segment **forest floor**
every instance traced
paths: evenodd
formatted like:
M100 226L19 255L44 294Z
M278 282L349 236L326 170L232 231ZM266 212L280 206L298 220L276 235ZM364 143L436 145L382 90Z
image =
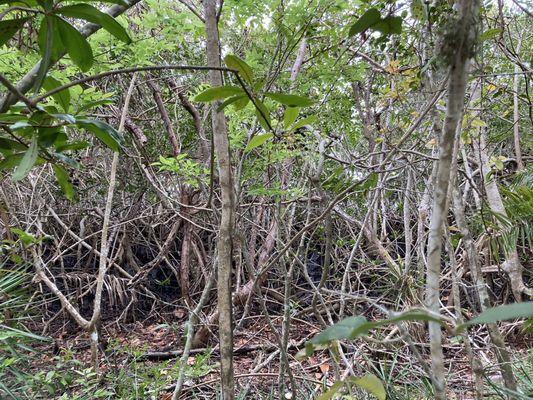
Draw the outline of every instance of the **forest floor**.
M39 347L40 359L33 359L30 368L34 372L35 386L27 392L29 398L82 399L97 398L136 399L169 399L177 376L182 346L182 329L187 317L186 310L177 308L174 312L130 323L116 322L116 318L107 318L102 330L106 353L101 357L99 375L90 370L90 353L88 336L78 330L72 322L58 318L50 327L49 335L56 341ZM250 316L245 323L246 329L235 337L235 372L238 391L241 399L290 399L291 387L279 388L280 363L277 340L264 316ZM371 370L386 383L390 399L420 399L431 398L424 393L419 365L405 365L413 362L408 349L398 343L389 349L361 341L344 349L356 372L367 373ZM297 319L291 325L289 348L291 370L300 394L295 398L315 398L336 381L336 364L331 357L336 355L327 351L318 351L312 356L301 360L294 357L298 350L303 348L305 342L321 330L319 324ZM192 350L187 360L186 375L182 399L213 399L218 390L218 355L216 347ZM446 343L451 392L449 399L472 399L472 372L459 344ZM282 320L281 316L271 316L271 323L280 330ZM519 347L525 349L532 346L522 342ZM49 393L40 398L43 386ZM283 380L289 386L289 378L284 373ZM341 368L345 370L344 364L340 361ZM527 358L524 350L520 353Z

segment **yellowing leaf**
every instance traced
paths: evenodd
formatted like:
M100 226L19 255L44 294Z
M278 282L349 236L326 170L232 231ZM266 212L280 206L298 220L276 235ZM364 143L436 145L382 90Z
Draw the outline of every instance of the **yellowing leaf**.
M486 127L488 125L485 122L478 118L475 118L471 123L473 127L482 128L482 127Z
M434 148L437 144L437 140L436 138L432 138L432 139L428 141L425 145L426 148L429 149Z
M349 379L350 382L358 386L374 396L380 400L386 400L386 392L381 380L371 373L360 378L353 378Z

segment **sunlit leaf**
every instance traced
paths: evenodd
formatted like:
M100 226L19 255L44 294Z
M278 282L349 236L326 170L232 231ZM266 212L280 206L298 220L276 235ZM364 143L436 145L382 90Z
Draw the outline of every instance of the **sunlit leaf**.
M265 134L259 135L257 135L252 138L249 142L245 149L245 152L248 152L255 148L259 147L263 144L269 139L273 137L273 134L269 133Z
M283 123L284 121L284 128L287 129L293 124L297 117L299 113L300 109L297 107L287 107L285 110Z
M348 379L348 381L363 389L374 396L379 400L386 400L386 392L382 382L379 378L372 374L369 374L362 377L358 378L353 377Z

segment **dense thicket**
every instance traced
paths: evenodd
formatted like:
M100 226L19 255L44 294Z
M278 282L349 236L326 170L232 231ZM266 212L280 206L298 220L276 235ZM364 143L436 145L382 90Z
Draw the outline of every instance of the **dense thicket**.
M533 206L531 64L530 6L520 1L251 1L25 1L0 1L0 233L0 398L225 398L366 398L528 398L533 395L531 339L532 281Z

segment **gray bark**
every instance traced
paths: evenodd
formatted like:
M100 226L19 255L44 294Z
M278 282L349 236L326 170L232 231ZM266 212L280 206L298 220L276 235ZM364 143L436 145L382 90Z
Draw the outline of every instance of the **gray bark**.
M217 111L218 106L215 102L212 106L212 123L214 150L216 155L221 193L221 216L217 247L218 280L217 285L218 301L219 341L221 360L221 387L223 400L230 400L234 399L233 360L233 326L231 280L234 198L231 165L231 157L225 117L222 112ZM217 0L204 0L204 9L207 45L207 62L210 67L220 67L219 38L217 20ZM223 84L221 71L210 70L209 75L210 82L213 87L219 86Z
M462 0L460 3L461 15L454 28L454 43L447 43L446 46L450 47L449 62L449 74L447 108L443 131L439 141L439 158L438 162L428 241L427 258L426 303L432 312L439 313L440 307L440 287L441 257L444 222L446 218L448 209L448 192L453 162L455 142L462 114L472 41L472 37L478 5L477 1ZM432 378L435 398L439 400L446 400L446 393L444 371L444 358L442 344L441 324L434 322L429 322L429 334L432 369Z

